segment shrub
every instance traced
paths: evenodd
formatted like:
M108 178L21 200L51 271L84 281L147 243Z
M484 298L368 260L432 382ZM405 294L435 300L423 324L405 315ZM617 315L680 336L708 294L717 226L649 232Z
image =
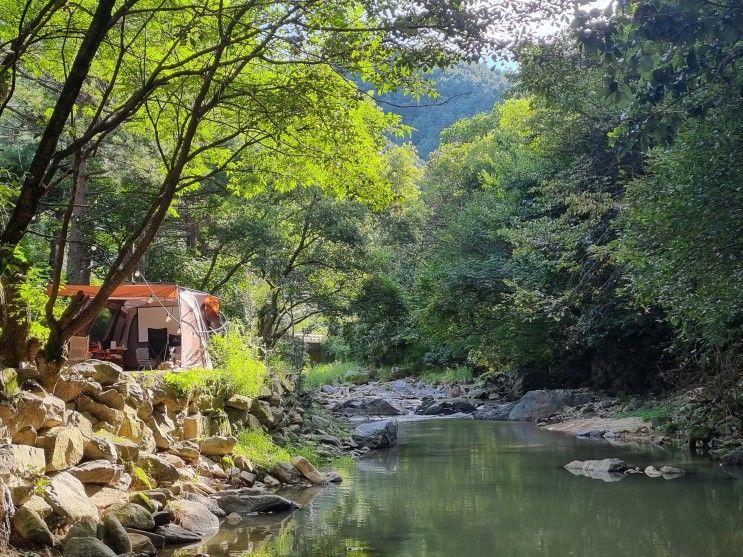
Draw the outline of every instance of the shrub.
M471 367L461 365L461 366L446 368L442 370L428 371L421 375L421 380L430 384L455 383L456 382L465 383L473 381L473 371Z
M205 393L216 398L226 398L233 394L240 394L253 397L259 394L268 374L266 366L251 338L240 326L231 325L223 335L214 335L210 341L210 352L216 369L191 369L168 373L163 378L169 389L177 396L189 398L201 393Z
M311 389L327 384L334 384L343 383L347 374L351 371L359 367L358 363L354 361L338 361L330 363L314 365L306 369L304 384L306 388Z
M281 461L287 462L291 460L291 455L288 450L275 444L271 437L265 432L257 430L243 430L238 436L238 442L233 452L237 455L245 456L256 464L264 466L268 468Z

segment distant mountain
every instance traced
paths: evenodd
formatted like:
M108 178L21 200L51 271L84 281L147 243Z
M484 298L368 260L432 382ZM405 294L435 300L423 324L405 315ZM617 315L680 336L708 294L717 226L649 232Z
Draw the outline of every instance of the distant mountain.
M482 112L489 112L497 102L501 100L510 86L505 71L483 64L459 65L448 70L435 70L431 76L441 97L434 99L426 98L416 101L400 93L392 93L375 97L384 110L401 115L405 124L412 126L414 130L410 139L417 148L420 156L426 160L439 144L439 135L442 130L460 119L470 117Z

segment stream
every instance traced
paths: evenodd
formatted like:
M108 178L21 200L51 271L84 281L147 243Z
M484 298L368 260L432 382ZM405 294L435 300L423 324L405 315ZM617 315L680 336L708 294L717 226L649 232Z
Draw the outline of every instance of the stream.
M362 457L340 486L281 492L306 507L292 514L245 518L237 525L224 524L218 533L200 546L176 550L170 554L180 557L206 553L213 557L279 557L382 556L386 557L573 556L634 556L738 556L743 548L743 474L735 477L705 458L648 446L622 446L540 430L530 423L477 421L458 419L400 422L400 447ZM611 482L574 475L562 468L568 461L617 457L637 466L672 464L687 471L686 475L674 480L634 476Z

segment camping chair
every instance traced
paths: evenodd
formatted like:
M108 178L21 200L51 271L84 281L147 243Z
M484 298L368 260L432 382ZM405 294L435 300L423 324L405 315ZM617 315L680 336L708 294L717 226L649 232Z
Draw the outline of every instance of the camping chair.
M139 369L148 369L152 370L154 365L153 361L150 357L150 353L149 348L143 347L139 348L136 348L135 351L137 362Z
M68 362L73 363L81 362L90 359L89 344L89 336L74 336L70 338L68 346Z
M148 341L149 359L161 362L168 360L170 355L168 345L168 333L167 328L148 328Z

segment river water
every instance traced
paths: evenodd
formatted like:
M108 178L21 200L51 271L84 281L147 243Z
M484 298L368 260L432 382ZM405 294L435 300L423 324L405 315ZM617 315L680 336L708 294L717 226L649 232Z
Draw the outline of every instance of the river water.
M528 423L441 419L400 423L400 447L364 457L339 486L284 493L306 507L290 515L245 518L238 526L223 525L221 531L202 546L175 551L175 555L207 553L212 557L314 557L357 556L412 557L547 556L624 557L743 556L743 479L730 475L706 459L651 447L621 446L540 430ZM685 476L672 480L634 476L612 482L573 475L561 467L572 459L593 459L615 457L640 466L671 464L689 471Z

